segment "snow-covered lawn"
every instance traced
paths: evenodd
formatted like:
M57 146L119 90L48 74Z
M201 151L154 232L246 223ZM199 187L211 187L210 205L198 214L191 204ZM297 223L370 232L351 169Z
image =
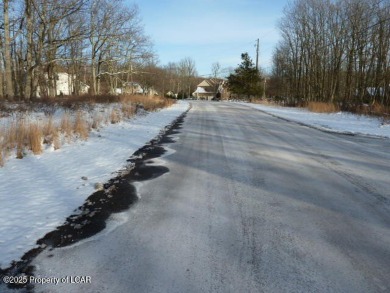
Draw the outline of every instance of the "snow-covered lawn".
M126 161L135 151L157 136L161 130L189 108L188 102L180 102L168 108L114 124L109 124L98 131L93 131L88 140L63 145L60 149L54 151L53 148L46 149L42 155L28 155L21 160L15 159L8 159L4 167L0 168L0 268L7 268L13 260L18 260L26 252L36 246L36 241L64 222L65 218L81 205L88 196L94 192L94 184L103 183L114 177L116 172L125 167Z
M390 121L384 123L383 119L342 112L327 114L310 112L306 109L296 108L280 107L248 103L241 103L243 104L268 113L273 115L320 129L328 131L343 133L356 134L379 137L385 137L390 138Z

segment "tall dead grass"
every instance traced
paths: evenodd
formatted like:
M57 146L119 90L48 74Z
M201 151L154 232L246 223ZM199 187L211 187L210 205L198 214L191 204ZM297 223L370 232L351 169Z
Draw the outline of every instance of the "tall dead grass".
M0 147L0 167L3 167L5 162L4 161L3 148L1 144Z
M309 111L319 113L332 113L339 112L340 110L339 106L333 103L317 102L309 102L307 107Z
M73 131L73 125L71 117L69 112L65 112L62 116L60 124L60 131L65 134L69 141L71 139Z
M51 114L45 122L42 129L44 139L44 143L49 145L53 143L56 135L57 135L58 131L59 131L57 126L55 125L52 114Z
M3 131L2 138L2 142L0 151L2 154L2 160L4 165L5 154L12 150L12 149L16 149L16 157L21 160L25 155L27 149L32 151L34 155L35 154L40 154L42 150L43 133L42 128L39 124L26 122L25 118L20 118L17 120L12 121L8 127Z
M24 109L20 111L13 112L9 109L6 116L15 116L7 126L3 126L0 130L0 167L6 163L6 159L13 153L17 158L22 159L29 151L35 155L43 153L44 145L52 145L55 150L60 149L64 139L70 142L74 139L88 139L91 129L98 129L104 123L117 123L124 119L132 118L136 113L140 104L147 111L155 111L160 108L171 106L175 101L161 97L133 96L105 96L99 97L93 96L88 99L79 97L72 97L60 100L58 99L46 101L51 111L44 111L45 115L45 120L40 123L28 121L26 114L28 111L25 109L31 105L19 105L17 109ZM115 103L111 110L98 112L93 113L90 119L87 115L91 106L100 103ZM58 107L66 109L58 122L54 121L53 115ZM38 103L44 104L45 100ZM87 103L89 107L84 106Z
M119 123L121 121L121 117L120 113L118 109L112 109L110 115L110 123L113 124Z
M82 140L87 140L89 136L89 131L90 131L88 123L84 117L82 112L78 111L76 114L76 115L73 128L74 129L74 133L79 136Z
M30 124L27 133L29 145L29 149L36 155L42 153L42 149L43 133L42 128L40 125L33 123L35 124Z
M383 105L379 103L375 103L371 105L362 105L358 107L356 107L356 112L360 114L378 116L384 117L389 117L390 113L390 107L388 106Z
M94 129L99 129L103 123L104 119L102 115L103 114L98 113L94 113L93 118L92 116L91 128Z
M121 101L121 110L123 117L128 119L132 117L136 114L136 105L133 104L129 102Z
M151 96L153 97L138 95L124 95L126 96L121 96L121 103L125 102L129 103L129 102L136 105L143 105L144 109L147 111L155 111L160 108L165 108L170 106L174 104L175 100L159 96Z

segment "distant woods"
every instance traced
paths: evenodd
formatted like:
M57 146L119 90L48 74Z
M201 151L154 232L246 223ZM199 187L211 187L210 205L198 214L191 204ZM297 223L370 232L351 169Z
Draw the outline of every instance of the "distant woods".
M89 84L91 94L98 94L103 91L113 93L118 84L124 81L131 81L132 75L136 73L138 65L151 58L151 43L145 35L141 24L137 7L125 5L125 0L1 0L0 8L0 97L31 99L38 95L52 97L56 95L56 82L58 78L57 72L66 72L71 79L74 86L72 90L74 94L78 95L81 82Z
M272 81L273 95L290 103L326 102L337 103L344 108L364 104L380 104L390 106L390 0L297 0L286 7L280 24L281 40L274 52L273 61L273 76Z

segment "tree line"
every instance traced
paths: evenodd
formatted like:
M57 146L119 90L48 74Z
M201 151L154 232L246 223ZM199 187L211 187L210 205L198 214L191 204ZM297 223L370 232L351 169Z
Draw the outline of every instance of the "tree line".
M185 98L190 97L201 79L198 75L195 62L191 57L186 57L176 62L169 62L168 64L161 66L152 61L148 62L142 67L142 71L137 76L140 83L146 88L151 87L157 90L161 95L165 95L170 92L172 93L167 95L169 96L179 98Z
M144 32L137 6L129 6L122 0L3 0L0 6L0 97L16 97L28 99L40 96L54 97L56 93L56 81L58 72L67 72L73 81L75 95L80 94L80 80L90 85L91 94L99 94L103 92L113 93L119 83L132 80L133 75L139 73L141 65L153 58L151 42Z
M284 15L280 23L281 39L275 50L273 57L273 76L272 81L273 95L292 103L313 101L337 103L344 107L377 103L390 106L390 0L296 0L288 5L284 11Z

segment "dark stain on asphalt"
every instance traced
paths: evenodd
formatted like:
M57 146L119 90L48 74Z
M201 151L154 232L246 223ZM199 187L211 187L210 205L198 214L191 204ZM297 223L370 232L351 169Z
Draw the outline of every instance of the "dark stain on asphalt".
M106 221L112 213L118 213L128 209L138 201L137 191L133 183L141 181L150 180L169 172L168 167L155 165L152 159L160 157L167 152L162 145L175 142L171 135L178 134L188 110L178 118L170 125L163 130L160 135L138 150L128 159L128 165L126 169L119 171L119 175L105 183L102 189L95 192L87 198L83 205L76 209L74 214L68 217L63 224L47 234L42 238L37 241L38 247L29 251L22 257L20 261L14 261L10 267L4 270L0 268L0 276L15 276L23 274L29 276L34 274L34 268L30 264L36 256L46 249L52 250L57 247L65 247L92 236L106 228ZM8 288L24 288L26 292L33 292L33 288L32 284L13 284Z

